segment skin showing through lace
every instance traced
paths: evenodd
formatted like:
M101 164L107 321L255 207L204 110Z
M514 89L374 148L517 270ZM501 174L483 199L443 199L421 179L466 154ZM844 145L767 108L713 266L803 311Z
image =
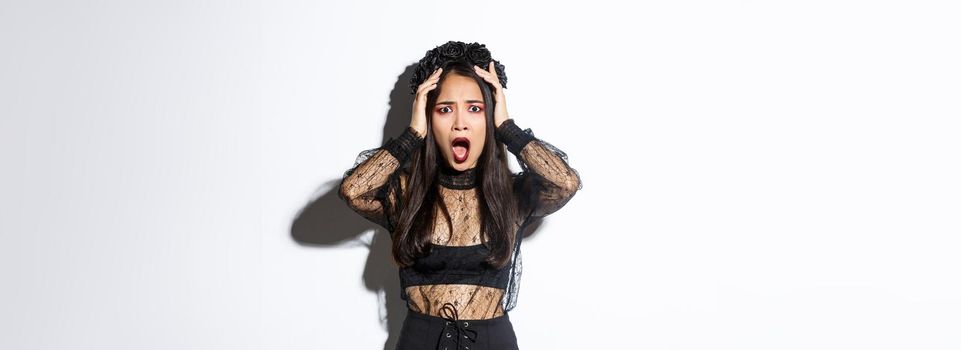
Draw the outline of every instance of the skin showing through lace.
M504 311L501 302L505 290L492 287L460 284L415 285L407 288L406 292L409 297L409 308L414 311L432 315L441 316L440 308L447 302L454 304L458 311L458 317L462 319L487 319L504 315ZM436 208L437 213L434 234L431 238L431 243L446 246L468 246L481 244L480 213L477 196L478 192L477 188L459 190L440 186L440 194L449 210L451 223L448 223L441 208Z
M552 213L564 206L581 186L580 178L576 170L569 166L565 154L551 144L535 138L518 152L517 159L524 171L516 175L515 190L516 199L523 211L534 217L542 217ZM341 195L350 207L364 217L390 230L391 222L397 223L397 199L407 192L408 174L400 169L400 162L383 148L362 151L354 165L345 175L341 187ZM505 289L469 284L429 284L408 286L404 291L408 302L408 308L413 311L442 317L441 308L448 301L458 309L458 318L468 320L488 319L501 316L512 309L516 300L517 286L520 276L520 260L518 256L516 270L511 272L511 284ZM455 189L438 185L438 198L448 207L446 212L436 205L435 229L430 243L452 249L471 249L466 247L481 244L482 236L478 188ZM397 174L397 183L385 188L392 174ZM483 141L472 139L470 145L482 145ZM377 196L380 190L386 190L387 196ZM450 127L458 131L457 122L453 122ZM393 209L387 213L385 207ZM521 222L514 227L520 228Z
M444 166L460 171L476 167L486 138L485 104L479 87L474 79L456 74L446 76L431 115L431 126L435 141L446 162ZM503 315L501 304L504 290L485 286L454 284L412 286L407 288L410 310L440 316L440 307L448 301L457 307L460 319L484 319ZM449 211L446 216L441 207L434 208L437 212L434 235L431 239L432 244L450 246L467 246L481 244L480 215L476 188L463 190L440 187L440 196ZM457 162L454 155L453 141L459 137L468 138L469 146L466 161ZM449 214L450 222L446 221Z

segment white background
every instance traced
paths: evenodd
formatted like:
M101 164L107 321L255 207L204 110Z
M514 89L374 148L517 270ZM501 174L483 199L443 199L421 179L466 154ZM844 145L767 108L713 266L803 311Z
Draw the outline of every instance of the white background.
M411 99L406 89L411 67L428 50L449 40L484 43L506 67L508 111L519 125L564 150L583 178L583 189L523 244L524 271L519 302L511 315L521 348L532 349L950 349L961 349L960 163L961 13L951 1L717 1L528 3L237 1L4 1L0 8L0 349L392 349L404 315L384 233L346 208L333 191L359 152L398 135L409 121Z

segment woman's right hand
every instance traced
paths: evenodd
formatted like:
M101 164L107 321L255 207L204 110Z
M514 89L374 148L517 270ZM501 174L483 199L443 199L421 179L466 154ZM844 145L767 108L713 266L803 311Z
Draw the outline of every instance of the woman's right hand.
M425 81L418 86L416 94L413 103L411 123L410 125L422 138L426 136L427 121L426 110L427 96L428 92L436 88L442 68L437 68Z

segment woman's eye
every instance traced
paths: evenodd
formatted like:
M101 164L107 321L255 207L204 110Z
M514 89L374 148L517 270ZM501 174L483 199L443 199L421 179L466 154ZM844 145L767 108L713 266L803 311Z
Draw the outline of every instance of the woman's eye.
M450 112L450 108L449 106L445 106L438 110L442 113L448 113Z
M482 110L479 106L473 105L468 108L470 112L480 112Z

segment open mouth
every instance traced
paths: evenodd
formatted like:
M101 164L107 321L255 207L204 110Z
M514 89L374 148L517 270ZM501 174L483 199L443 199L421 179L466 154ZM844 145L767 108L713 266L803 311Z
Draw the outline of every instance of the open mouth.
M456 137L452 142L452 148L454 159L456 163L462 163L467 160L469 154L470 140L465 137Z

